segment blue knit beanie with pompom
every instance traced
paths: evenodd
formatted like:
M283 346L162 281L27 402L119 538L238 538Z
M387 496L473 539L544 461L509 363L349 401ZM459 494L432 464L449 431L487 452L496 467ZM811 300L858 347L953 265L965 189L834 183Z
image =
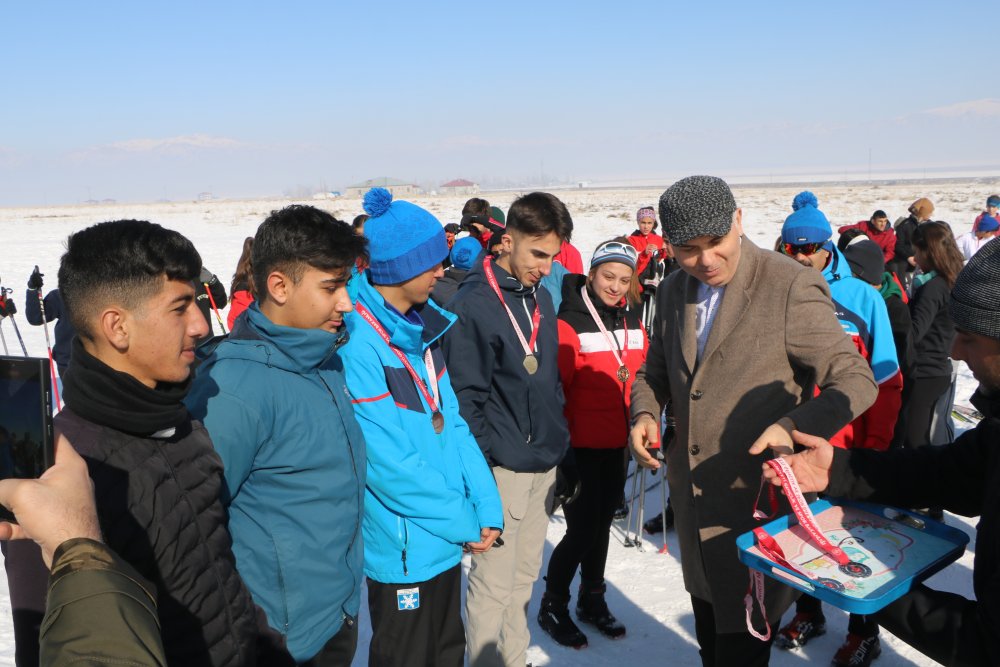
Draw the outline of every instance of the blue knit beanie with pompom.
M818 208L818 201L815 195L809 191L803 191L794 197L792 207L794 212L786 218L782 228L782 242L797 245L809 243L824 243L832 238L832 228L827 218Z
M364 195L363 208L370 217L365 223L364 234L369 241L371 282L375 284L390 285L402 283L442 263L449 251L443 227L436 217L424 209L406 201L393 201L391 193L384 188L373 188Z

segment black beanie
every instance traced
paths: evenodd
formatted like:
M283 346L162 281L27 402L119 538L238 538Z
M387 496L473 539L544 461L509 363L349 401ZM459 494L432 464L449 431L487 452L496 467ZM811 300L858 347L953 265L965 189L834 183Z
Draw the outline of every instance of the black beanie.
M950 313L955 326L965 331L1000 340L1000 301L997 297L997 285L1000 285L1000 238L996 238L980 248L972 257L959 274L952 289L949 304Z
M874 285L881 285L885 267L884 256L880 247L874 242L864 236L860 236L850 242L842 252L850 265L854 275L865 282Z

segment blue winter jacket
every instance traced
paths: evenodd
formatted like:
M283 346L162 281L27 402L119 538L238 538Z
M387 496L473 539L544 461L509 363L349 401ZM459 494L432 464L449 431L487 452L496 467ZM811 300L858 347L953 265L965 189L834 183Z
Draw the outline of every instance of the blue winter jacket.
M338 350L347 334L275 326L254 303L198 369L186 402L190 412L206 426L225 467L224 499L229 505L229 524L237 566L256 602L265 610L270 625L286 637L288 648L297 661L310 660L340 628L346 617L357 618L360 602L363 553L361 530L365 477L365 448L362 433L355 420Z
M350 338L342 353L356 413L367 443L367 480L364 523L366 576L383 583L423 582L460 563L463 542L479 542L481 527L503 528L503 513L499 494L490 468L463 418L437 341L456 318L431 303L416 308L423 327L390 308L363 273L351 280L355 301L369 310L389 335L394 346L401 350L431 392L423 353L430 347L438 383L444 429L441 434L434 433L429 406L406 368L375 330L355 311L346 317Z
M858 349L871 366L876 382L881 384L897 375L900 370L885 302L880 293L869 285L853 276L849 264L839 250L830 244L831 259L822 274L829 285L837 316L846 333L852 336Z

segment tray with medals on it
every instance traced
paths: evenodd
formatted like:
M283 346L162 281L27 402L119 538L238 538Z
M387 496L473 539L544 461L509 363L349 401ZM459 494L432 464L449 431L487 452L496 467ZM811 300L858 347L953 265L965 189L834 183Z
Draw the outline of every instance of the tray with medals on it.
M970 539L965 532L911 511L870 503L825 499L799 505L792 501L794 514L775 519L737 538L740 560L749 567L850 613L870 615L906 594L916 585L961 557Z

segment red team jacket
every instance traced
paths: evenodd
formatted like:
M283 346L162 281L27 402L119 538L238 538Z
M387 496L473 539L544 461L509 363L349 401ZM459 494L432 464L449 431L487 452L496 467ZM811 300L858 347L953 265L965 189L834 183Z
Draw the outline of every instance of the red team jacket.
M564 411L570 431L571 443L573 447L606 449L625 447L628 434L628 411L631 389L636 373L645 360L648 349L648 342L641 321L641 309L609 308L594 296L590 297L612 340L611 345L594 322L581 297L580 289L585 283L585 275L566 275L563 286L563 298L558 320L559 353L558 364L566 400ZM623 360L629 371L629 377L624 384L616 378L619 366L612 352L612 345L619 349L627 339L628 348Z

